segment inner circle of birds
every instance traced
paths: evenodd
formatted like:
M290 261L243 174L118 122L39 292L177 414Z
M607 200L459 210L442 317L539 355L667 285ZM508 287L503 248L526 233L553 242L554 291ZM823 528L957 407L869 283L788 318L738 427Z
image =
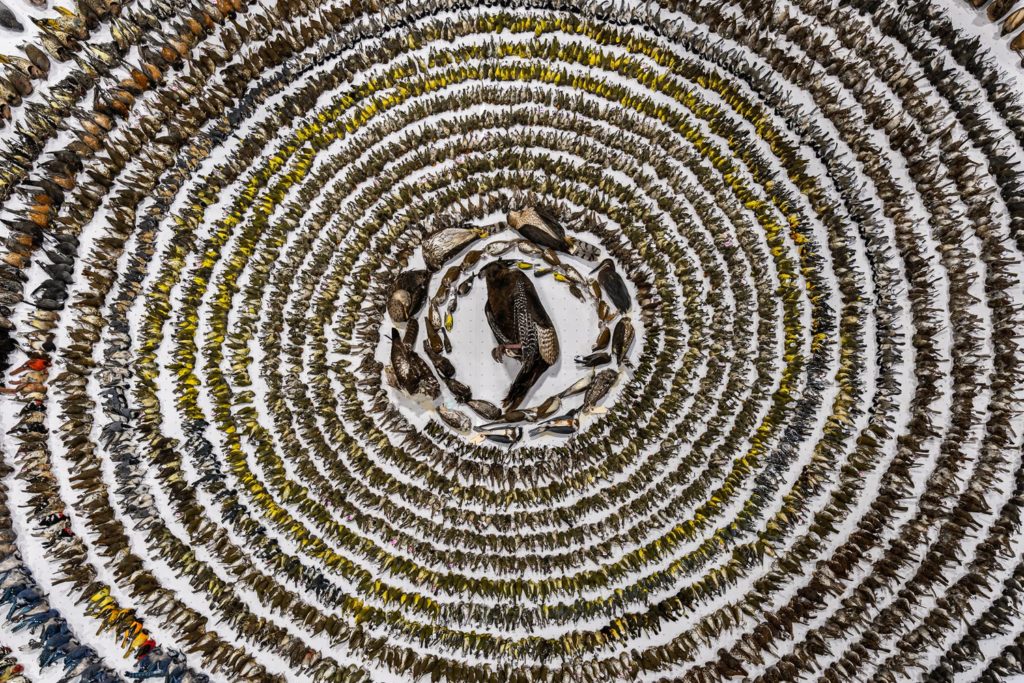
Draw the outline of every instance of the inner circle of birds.
M389 387L429 402L442 422L460 433L475 432L473 442L491 442L512 448L525 437L549 436L570 438L580 430L580 419L601 410L599 405L629 366L627 358L637 336L630 314L633 303L629 290L612 257L602 259L585 276L572 263L598 261L599 248L581 238L568 233L560 217L538 205L508 211L507 220L482 227L470 224L441 228L420 245L425 268L403 270L394 277L388 293L387 313L391 321L389 363L382 368ZM460 380L448 355L454 351L449 334L453 329L460 298L469 295L478 279L486 286L485 316L495 342L491 356L499 365L512 358L519 367L500 405L473 395L470 384ZM561 349L552 316L562 312L546 310L534 282L557 282L582 304L595 306L598 323L590 353L573 359L584 374L558 392L523 405L535 383L559 361ZM513 236L479 245L483 240L511 229ZM442 384L457 407L446 405ZM425 338L421 340L420 312ZM574 398L579 404L566 409Z
M344 2L212 0L64 0L15 55L0 55L0 198L4 202L0 300L3 438L0 495L0 682L114 683L121 680L354 683L388 680L506 683L756 679L768 683L863 680L1000 681L1024 674L1024 464L1024 304L1024 106L982 41L966 37L938 3L892 0L665 3L596 3ZM1010 49L1024 51L1024 10L1015 0L970 0L986 10ZM466 373L465 313L478 305L489 339L486 364ZM585 309L596 325L572 327L579 356L559 328ZM0 29L21 34L24 22L0 0Z

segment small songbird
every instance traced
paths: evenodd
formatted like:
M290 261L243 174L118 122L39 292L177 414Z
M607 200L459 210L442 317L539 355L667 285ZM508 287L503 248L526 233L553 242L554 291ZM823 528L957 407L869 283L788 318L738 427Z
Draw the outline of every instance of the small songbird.
M546 434L551 435L566 436L574 434L579 430L579 422L578 415L581 408L575 408L564 414L547 420L535 428L531 429L529 433L531 437L535 437Z
M413 396L420 394L436 400L440 395L440 386L427 363L415 351L410 345L406 344L398 330L393 328L391 335L391 364L386 370L389 382L397 388Z
M487 286L487 300L485 312L490 327L498 343L493 355L498 363L506 355L521 361L522 365L502 405L508 410L515 409L525 398L529 390L549 367L557 362L559 355L559 344L556 331L538 296L532 281L509 260L497 260L481 269L479 276L485 278Z
M591 273L597 273L597 280L611 301L621 313L627 313L631 307L631 298L623 278L616 270L614 262L611 258L605 258Z
M397 323L402 323L407 321L418 313L426 298L427 291L431 276L429 271L421 269L403 271L395 279L390 290L387 306L388 312L393 321Z
M502 445L507 445L510 449L523 438L523 430L521 427L514 427L495 431L481 432L482 436L486 439Z
M617 363L622 364L629 352L635 338L635 331L630 318L623 318L618 321L613 331L612 342L612 349Z

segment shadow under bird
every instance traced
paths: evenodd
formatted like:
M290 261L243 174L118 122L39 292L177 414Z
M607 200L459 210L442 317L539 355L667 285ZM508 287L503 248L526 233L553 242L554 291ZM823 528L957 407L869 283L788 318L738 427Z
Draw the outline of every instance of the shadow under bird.
M503 402L505 408L511 410L519 406L531 388L549 367L557 362L559 355L559 344L556 331L529 278L508 260L498 260L487 265L480 272L487 285L487 300L485 312L490 327L499 344L494 350L495 360L500 362L505 355L521 361L522 365Z

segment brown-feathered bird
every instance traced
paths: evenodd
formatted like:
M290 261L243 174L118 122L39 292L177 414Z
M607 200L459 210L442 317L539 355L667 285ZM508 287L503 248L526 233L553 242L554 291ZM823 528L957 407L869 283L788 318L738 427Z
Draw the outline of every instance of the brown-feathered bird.
M566 253L588 261L596 261L599 253L595 246L583 240L566 235L565 230L558 217L541 207L528 207L521 210L508 212L506 222L521 235L532 243L548 250ZM548 256L547 261L553 260Z
M461 227L452 227L443 229L433 234L422 243L421 249L427 269L434 272L439 270L455 256L471 243L488 236L487 231L469 224L465 224Z
M414 350L411 346L406 344L398 330L393 328L391 336L391 365L384 370L388 375L388 381L401 390L413 396L420 394L436 400L440 395L440 385L427 364Z
M507 221L512 228L518 231L521 235L534 244L566 253L570 252L571 242L567 237L564 229L556 216L539 207L528 207L518 211L509 211L507 215Z
M503 402L505 409L514 409L522 402L530 389L547 369L558 361L559 345L556 331L538 296L533 284L525 274L513 266L513 261L499 260L486 265L479 273L487 282L486 317L498 344L494 352L495 359L500 362L504 354L520 360L522 365Z
M402 272L396 278L391 287L387 304L388 312L393 321L397 323L405 322L417 314L425 300L430 279L430 274L427 270L417 269Z

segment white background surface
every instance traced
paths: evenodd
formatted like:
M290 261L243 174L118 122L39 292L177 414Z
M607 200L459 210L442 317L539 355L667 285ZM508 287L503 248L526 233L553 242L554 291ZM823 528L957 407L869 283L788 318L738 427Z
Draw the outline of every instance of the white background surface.
M514 375L516 364L508 359L500 371L490 356L493 340L483 315L484 282L477 283L471 295L460 301L452 342L458 351L451 357L457 368L459 379L472 386L475 394L497 403ZM548 286L539 286L538 291L557 327L562 345L562 362L538 384L531 396L544 397L571 384L581 374L570 361L574 355L589 353L596 329L596 317L590 305L581 303L570 296L565 288L548 281ZM1000 38L998 25L990 23L982 10L975 11L965 2L958 0L937 0L959 27L981 37L992 49L995 56L1016 74L1017 81L1024 93L1024 75L1019 66L1020 56L1008 50L1009 37ZM108 634L94 638L95 624L81 618L80 611L56 591L51 591L51 602L61 610L81 639L107 653L107 662L117 666L126 665ZM36 31L27 16L50 16L53 10L39 10L23 0L2 0L22 17L26 30L19 35L0 28L0 52L17 53L15 48ZM46 568L45 552L26 529L18 529L19 541L29 564L36 568ZM25 654L28 650L22 649L16 654L32 681L55 681L59 676L59 667L50 667L44 674L39 671L35 659ZM0 433L5 433L14 422L13 415L20 406L3 397L0 401ZM0 632L0 642L21 648L26 646L29 638L24 632L15 634L3 628ZM54 63L51 83L72 65ZM187 594L190 588L182 582L176 585L173 577L167 577L167 584ZM998 643L986 641L986 651L996 651ZM25 497L17 491L12 493L12 503ZM0 133L0 138L7 139L11 130L9 126ZM634 354L643 343L641 332L634 347ZM634 308L633 320L639 327L639 320ZM584 271L582 264L574 263L578 270ZM504 234L497 239L505 239L512 235ZM387 358L385 350L378 357ZM412 417L412 406L406 407Z

